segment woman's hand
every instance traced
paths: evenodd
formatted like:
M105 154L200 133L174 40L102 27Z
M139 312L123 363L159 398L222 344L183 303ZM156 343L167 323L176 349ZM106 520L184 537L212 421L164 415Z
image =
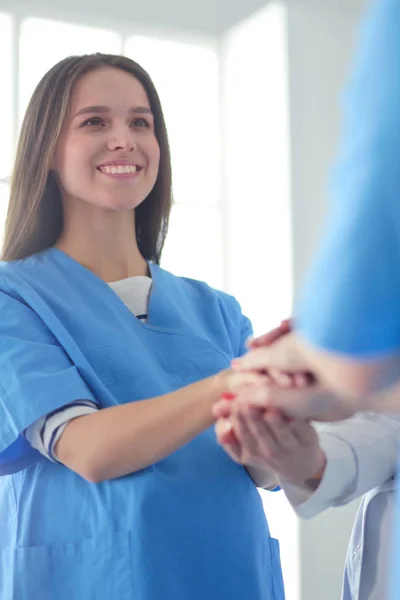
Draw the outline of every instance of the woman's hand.
M263 410L251 408L244 409L238 405L233 409L230 418L220 418L216 424L216 433L218 441L227 453L234 461L244 465L274 471L281 480L302 485L306 482L316 480L318 484L324 473L326 458L319 444L318 437L313 427L305 421L288 419L279 411L273 409Z
M233 406L239 406L244 410L251 407L263 410L275 408L292 418L308 421L319 421L328 422L344 420L352 416L357 411L357 407L351 404L347 400L334 395L316 383L310 387L299 389L285 389L267 384L261 384L256 388L235 392L233 385L231 394L227 397L223 397L213 405L212 411L215 419L229 417Z
M303 370L292 372L276 368L272 365L267 367L260 369L270 382L284 388L303 388L312 385L315 381L312 374ZM280 325L267 333L257 338L250 338L247 342L247 347L252 351L263 348L269 347L291 332L292 324L291 318L282 321ZM237 364L236 369L240 370L239 361L235 361Z
M250 351L243 356L232 361L232 368L238 371L252 371L267 372L273 369L278 369L290 373L305 373L309 372L309 366L297 342L297 338L295 333L291 332L281 336L268 345L261 345L262 341L268 340L268 335L250 342Z

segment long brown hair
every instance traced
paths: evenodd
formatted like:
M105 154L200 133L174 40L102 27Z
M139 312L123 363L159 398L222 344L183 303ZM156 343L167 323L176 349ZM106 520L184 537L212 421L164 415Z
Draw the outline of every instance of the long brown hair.
M1 260L8 261L24 258L53 246L59 238L63 229L63 214L60 190L55 176L50 168L51 162L68 109L71 94L77 81L86 73L107 66L124 70L136 78L143 86L148 95L155 122L155 132L160 148L160 164L156 182L150 194L135 210L136 234L139 250L145 258L159 263L167 231L172 199L170 153L166 128L161 105L156 89L148 73L139 65L127 57L97 53L92 55L72 56L61 61L51 68L41 80L35 90L26 111L20 134L11 182L10 197L5 226Z

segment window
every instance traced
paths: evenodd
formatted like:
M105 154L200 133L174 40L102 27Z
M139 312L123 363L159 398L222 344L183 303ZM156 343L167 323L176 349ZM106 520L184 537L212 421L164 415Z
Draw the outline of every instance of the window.
M13 75L12 52L12 19L10 15L0 13L0 54L1 58L0 65L0 81L2 82L0 98L0 113L2 116L0 126L0 137L1 141L0 148L0 181L10 175L12 161L14 136L13 123L14 106L13 97Z
M19 83L20 88L19 107L19 119L21 123L27 105L36 85L44 74L58 61L70 55L99 52L110 53L121 53L121 38L117 33L97 28L89 27L44 19L28 18L22 22L20 37L20 60Z
M2 240L4 231L4 225L6 217L9 197L9 185L2 183L0 183L0 241Z
M125 47L125 54L137 61L149 72L159 93L168 129L172 156L175 202L193 204L201 206L218 204L220 195L220 154L218 72L218 57L216 52L207 48L165 40L135 36L129 39Z
M222 247L222 222L220 212L220 175L221 171L220 146L218 54L213 49L174 41L138 36L130 37L125 46L125 54L135 60L149 72L159 94L168 130L171 150L174 197L175 203L171 216L170 228L162 260L163 267L179 275L184 275L202 280L221 289L223 285Z
M221 231L222 227L220 214L218 208L175 204L172 210L168 234L162 258L162 267L178 275L192 277L205 281L210 285L221 290L223 286L223 275L222 252Z

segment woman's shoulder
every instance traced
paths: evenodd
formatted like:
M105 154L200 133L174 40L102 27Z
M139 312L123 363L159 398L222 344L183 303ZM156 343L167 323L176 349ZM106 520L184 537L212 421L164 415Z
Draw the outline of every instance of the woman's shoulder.
M159 266L153 265L152 268L153 272L157 270L158 275L162 277L164 281L175 288L180 293L185 294L197 300L201 300L205 302L217 303L222 307L236 311L240 309L239 303L234 296L226 292L216 288L201 280L184 276L178 276L169 271L165 270Z
M32 277L36 277L42 269L48 270L48 252L44 251L27 257L10 261L0 261L0 286L3 280L3 285L12 284L18 281L28 280Z

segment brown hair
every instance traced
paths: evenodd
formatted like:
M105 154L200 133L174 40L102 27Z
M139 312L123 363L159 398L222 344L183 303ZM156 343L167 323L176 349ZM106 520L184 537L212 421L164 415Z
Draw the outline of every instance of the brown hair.
M8 261L24 258L53 246L59 238L63 229L63 214L60 189L50 165L67 112L72 91L77 81L86 73L107 66L124 70L136 78L143 86L148 96L155 121L155 132L160 148L160 164L156 183L147 198L135 209L136 234L139 250L145 258L159 263L167 231L172 199L170 153L166 128L159 97L150 77L142 67L127 57L97 53L92 55L72 56L61 61L50 69L36 87L25 114L18 143L16 158L12 175L9 205L7 214L1 260Z

